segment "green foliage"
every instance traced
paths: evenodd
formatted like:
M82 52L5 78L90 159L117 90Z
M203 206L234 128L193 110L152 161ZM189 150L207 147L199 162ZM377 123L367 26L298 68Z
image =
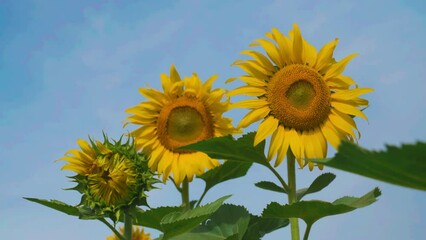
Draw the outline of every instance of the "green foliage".
M335 178L336 177L334 174L330 173L324 173L316 178L311 184L308 188L304 188L297 190L296 194L297 196L297 201L300 201L305 195L321 191L323 189L329 185Z
M349 142L342 142L336 155L331 159L312 160L312 161L345 171L390 183L406 187L422 190L426 190L426 143L420 142L413 144L405 144L400 147L390 146L386 146L386 151L373 151L367 150Z
M195 228L191 231L172 238L172 240L185 240L189 239L194 240L215 240L234 239L241 240L249 225L250 219L250 214L244 207L226 204L220 207L218 211L213 214L205 221L199 226Z
M67 204L57 200L49 200L33 198L25 198L24 196L24 199L37 203L64 213L68 215L80 217L80 212L78 208Z
M272 218L288 219L289 218L300 218L304 220L308 225L311 225L318 220L324 217L349 212L369 205L376 201L377 197L381 195L380 189L376 188L370 192L359 198L353 197L345 197L338 199L331 203L317 200L306 201L302 201L289 205L281 205L275 202L270 203L263 212L261 216Z
M204 152L212 158L249 163L255 162L266 166L270 165L264 154L264 147L265 143L264 141L255 147L253 147L255 133L251 132L242 136L242 137L236 140L230 135L221 137L213 138L205 140L192 144L179 148L181 149L192 150Z
M262 182L255 183L255 187L256 186L263 189L277 192L284 193L288 193L283 188L272 182L268 181L260 181Z
M287 219L273 218L265 218L253 215L251 215L249 225L245 234L244 235L243 240L258 240L260 239L266 234L281 228L285 227L289 224L289 220Z
M189 232L170 238L173 240L189 240L187 239L196 240L258 240L266 234L280 228L287 226L289 222L287 220L268 218L264 218L250 214L244 207L228 204L224 204L219 209L200 225Z
M205 191L207 191L216 185L222 182L232 179L238 178L246 175L252 164L253 163L227 161L221 165L210 170L197 177L205 181Z
M160 222L161 228L164 233L163 239L169 239L180 234L187 232L196 227L202 222L206 220L209 216L218 210L225 200L229 198L230 195L220 198L213 202L200 207L195 208L190 210L177 212L173 212L166 215L162 218Z
M183 211L183 207L174 206L170 206L168 207L162 207L150 209L146 211L140 210L142 209L137 208L132 212L133 216L133 224L136 225L147 227L163 231L162 227L160 223L161 219L165 216L171 213L175 212L179 212Z

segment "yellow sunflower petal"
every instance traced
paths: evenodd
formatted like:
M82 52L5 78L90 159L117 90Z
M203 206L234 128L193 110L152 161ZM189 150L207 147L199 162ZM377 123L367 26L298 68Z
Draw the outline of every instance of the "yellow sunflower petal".
M285 65L284 64L277 48L273 43L264 39L257 39L259 40L255 40L265 49L265 51L270 59L278 66L281 68Z
M326 67L328 66L332 58L333 54L338 42L338 40L337 38L323 46L319 52L318 55L316 63L314 67L316 70L321 71Z
M247 86L243 86L232 90L228 92L227 91L227 96L231 97L232 96L239 95L256 96L256 97L259 96L263 95L266 93L265 89L258 87Z
M275 162L274 167L276 167L280 165L284 159L289 149L290 145L290 143L292 140L288 134L286 136L286 131L284 131L284 127L282 127L283 131L284 139L282 143L282 144L278 150L278 152L277 157Z
M254 139L254 146L258 145L261 142L265 139L275 131L277 127L279 122L275 117L271 116L269 116L261 123L260 124L257 132Z
M260 79L248 76L242 76L241 75L240 80L246 83L247 85L255 87L263 87L267 86L267 83L264 81Z
M233 103L229 106L232 108L245 108L254 109L263 107L268 105L270 103L264 99L246 99L248 100L244 100L234 103Z
M212 76L208 79L206 81L203 85L204 91L209 92L211 91L212 85L214 81L218 78L218 75L216 74Z
M245 115L238 125L237 129L238 128L244 128L253 123L259 121L259 120L264 118L269 114L270 110L268 107L263 107L254 110Z
M331 110L331 114L329 115L329 119L332 124L339 129L343 130L346 133L354 137L354 138L356 137L354 131L353 132L353 127L352 125L333 110Z
M241 52L240 53L240 54L244 54L252 57L262 66L267 70L271 72L272 72L276 69L274 67L267 57L266 57L262 54L256 51L249 50L245 50Z
M172 83L179 82L181 81L181 78L174 65L171 65L170 72L170 79Z
M327 120L321 127L321 131L328 142L330 142L332 146L336 149L339 147L341 140L337 131L330 121Z
M165 105L164 104L165 95L162 93L156 90L152 89L139 88L139 92L150 101L161 106Z
M286 65L292 64L294 61L292 45L291 40L286 37L278 30L274 28L272 30L272 34L274 39L278 44L279 50L280 50L283 61Z
M359 54L351 54L340 61L332 65L327 71L324 77L325 80L335 77L341 74L344 70L346 66L349 62L351 60Z
M356 89L345 90L341 90L334 92L336 93L331 94L331 98L333 99L340 100L350 100L356 98L361 95L364 94L374 91L372 88L354 88Z
M368 121L368 119L366 115L361 111L357 108L351 105L340 102L332 102L332 106L338 110L339 111L343 113L349 114L354 116L358 116Z
M295 62L298 63L304 64L305 62L305 57L303 51L303 40L301 35L300 30L297 24L295 22L293 25L293 54Z
M306 61L308 64L308 65L312 67L315 66L317 58L317 53L316 48L307 42L308 41L303 40L304 44L303 48L304 50Z
M96 157L96 153L94 149L89 145L87 141L80 139L76 141L78 142L77 143L84 152L90 156L94 157L95 155Z
M292 128L288 130L286 128L285 131L285 137L287 137L287 136L291 139L290 146L291 150L298 161L301 159L302 159L302 152L301 154L302 146L302 140L299 134L295 129Z
M249 61L245 61L241 63L233 64L239 67L250 75L250 76L261 79L267 79L268 77L268 72L252 63L247 62Z
M270 160L277 154L278 150L281 146L284 139L284 130L282 126L278 126L272 135L269 147L268 155L267 156L268 160Z

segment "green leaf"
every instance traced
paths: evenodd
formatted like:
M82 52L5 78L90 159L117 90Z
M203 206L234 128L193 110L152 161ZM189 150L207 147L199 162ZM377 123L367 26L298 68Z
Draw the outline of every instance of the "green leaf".
M220 183L228 180L237 178L245 176L252 164L253 163L227 161L221 165L210 170L197 177L205 181L206 185L205 188L207 192L210 189L214 186Z
M72 216L76 216L79 217L80 215L79 209L76 207L72 206L60 201L56 200L49 200L33 198L25 198L24 196L24 199L37 203L56 210Z
M225 200L229 198L230 195L220 198L213 202L200 207L197 207L193 209L182 212L175 212L168 214L162 218L160 222L162 230L164 233L163 239L169 239L180 234L187 232L196 227L202 222L206 220L209 216L218 210Z
M277 192L284 193L288 193L283 188L272 182L268 181L260 181L262 182L255 183L255 187L256 186L263 189Z
M168 207L163 207L155 208L145 211L141 209L137 208L132 212L133 217L133 224L136 225L147 227L163 231L161 224L160 226L160 221L167 215L174 212L178 212L183 210L183 208L179 206L170 206Z
M337 153L332 159L319 159L310 161L319 163L348 172L354 173L371 178L398 185L415 189L426 190L426 143L420 142L413 144L405 144L400 147L390 146L386 146L386 151L372 151L364 149L355 144L343 140Z
M308 188L305 188L297 190L296 194L297 196L297 200L300 201L305 195L321 191L323 189L326 187L335 179L336 175L335 175L331 173L324 173L316 178L311 184Z
M172 240L189 240L187 239L196 240L223 240L227 239L231 240L241 240L243 237L246 231L250 221L250 214L244 207L227 204L220 206L220 209L213 214L201 225L195 228L190 232L182 234L178 236L172 238Z
M281 228L285 227L289 224L289 220L287 219L273 218L264 218L257 216L251 215L249 224L248 229L245 234L243 238L243 240L260 240L264 235Z
M255 147L253 147L255 133L251 132L242 136L242 137L236 140L230 135L205 140L179 148L180 149L200 151L205 153L212 158L221 159L225 159L231 161L236 161L248 163L252 163L255 162L263 165L268 166L269 162L264 155L264 147L265 143L264 141Z
M377 200L376 198L381 195L380 189L376 188L370 192L359 198L353 197L345 197L338 199L332 203L317 200L296 202L296 203L289 205L281 205L275 202L270 203L264 211L263 210L262 216L272 218L288 219L289 218L300 218L304 220L308 225L311 225L318 220L324 217L334 215L340 214L352 211L358 208L361 208L369 205Z

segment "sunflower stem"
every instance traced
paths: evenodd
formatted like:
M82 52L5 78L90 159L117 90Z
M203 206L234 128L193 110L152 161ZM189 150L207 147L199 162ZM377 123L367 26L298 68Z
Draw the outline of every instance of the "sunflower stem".
M182 204L185 209L188 210L190 209L189 194L189 183L186 177L182 183L181 193L182 197Z
M303 240L308 240L309 235L312 225L313 224L307 224L307 225L304 236Z
M285 181L277 171L269 164L267 166L277 178L280 182L282 186L287 193L289 192L289 187L286 183Z
M98 219L98 220L105 224L108 228L110 228L113 232L118 238L118 239L123 240L127 240L114 228L115 227L111 225L108 221L103 218L102 218Z
M127 240L132 240L132 218L131 214L128 213L128 211L125 211L124 214L124 238Z
M200 206L201 202L205 196L207 192L207 188L205 188L201 196L197 202L196 206L194 207L196 207Z
M295 157L291 150L290 149L287 153L287 161L288 181L288 185L289 189L288 194L288 199L289 205L293 204L293 203L297 202L296 191L296 184L295 163ZM296 218L290 218L291 232L292 240L298 240L300 239L299 234L299 228L298 219Z

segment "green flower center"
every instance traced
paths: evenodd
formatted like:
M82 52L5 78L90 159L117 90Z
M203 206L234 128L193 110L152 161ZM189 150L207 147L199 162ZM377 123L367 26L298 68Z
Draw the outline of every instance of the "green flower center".
M170 113L167 123L167 132L170 138L177 141L190 141L198 137L202 133L204 125L202 117L199 112L195 109L191 107L178 107L173 109Z
M307 81L303 80L299 80L291 85L287 91L286 96L291 104L300 109L304 109L308 107L309 107L315 96L315 91L312 85L312 84Z

